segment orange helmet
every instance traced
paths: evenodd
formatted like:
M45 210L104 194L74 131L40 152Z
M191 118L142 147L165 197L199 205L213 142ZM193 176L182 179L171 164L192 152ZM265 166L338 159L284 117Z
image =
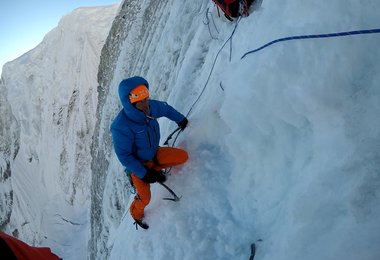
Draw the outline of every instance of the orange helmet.
M134 88L129 94L129 99L132 104L143 100L149 97L149 92L146 86L142 84Z

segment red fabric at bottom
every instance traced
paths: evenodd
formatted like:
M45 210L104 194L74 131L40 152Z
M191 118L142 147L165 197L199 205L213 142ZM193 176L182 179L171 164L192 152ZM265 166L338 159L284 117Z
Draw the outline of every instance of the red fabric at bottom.
M22 241L17 239L2 232L0 232L0 239L3 239L9 248L18 260L29 260L33 259L44 260L59 260L60 258L53 253L51 252L50 248L44 247L34 247L30 246ZM1 250L0 254L0 258L3 259L2 254L3 250Z

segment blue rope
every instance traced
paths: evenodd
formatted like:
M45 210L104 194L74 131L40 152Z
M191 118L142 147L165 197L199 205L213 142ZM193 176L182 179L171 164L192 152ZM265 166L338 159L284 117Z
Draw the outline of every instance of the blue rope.
M323 38L339 37L344 36L348 36L362 34L380 33L380 29L372 29L368 30L363 30L353 31L334 33L326 34L306 35L294 36L277 39L266 44L258 48L248 52L244 54L241 58L241 59L245 58L248 54L253 54L251 53L257 52L271 45L279 42L286 41L302 39Z

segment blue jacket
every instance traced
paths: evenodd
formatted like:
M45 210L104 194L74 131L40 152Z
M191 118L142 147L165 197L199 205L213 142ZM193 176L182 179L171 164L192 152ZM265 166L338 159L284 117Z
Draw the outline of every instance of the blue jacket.
M184 118L184 116L165 102L154 100L149 100L150 110L149 118L141 111L136 108L130 103L129 96L130 91L140 84L145 84L149 90L149 84L144 78L135 76L124 80L119 84L119 95L123 108L116 117L111 125L111 131L115 152L119 160L126 169L132 172L140 178L145 177L146 170L141 163L153 159L159 146L160 136L160 132L159 125L156 118L162 117L166 117L177 123L181 122Z

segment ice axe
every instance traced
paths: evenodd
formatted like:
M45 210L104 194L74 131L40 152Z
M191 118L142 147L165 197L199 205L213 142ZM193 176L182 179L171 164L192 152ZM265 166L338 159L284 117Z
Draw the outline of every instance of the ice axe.
M179 127L176 129L169 135L164 143L164 145L168 145L170 140L172 139L173 135L177 132L181 130L181 128Z
M178 201L179 201L182 196L180 197L177 196L173 190L168 187L168 186L161 182L157 182L170 192L173 196L173 198L163 198L163 200Z

